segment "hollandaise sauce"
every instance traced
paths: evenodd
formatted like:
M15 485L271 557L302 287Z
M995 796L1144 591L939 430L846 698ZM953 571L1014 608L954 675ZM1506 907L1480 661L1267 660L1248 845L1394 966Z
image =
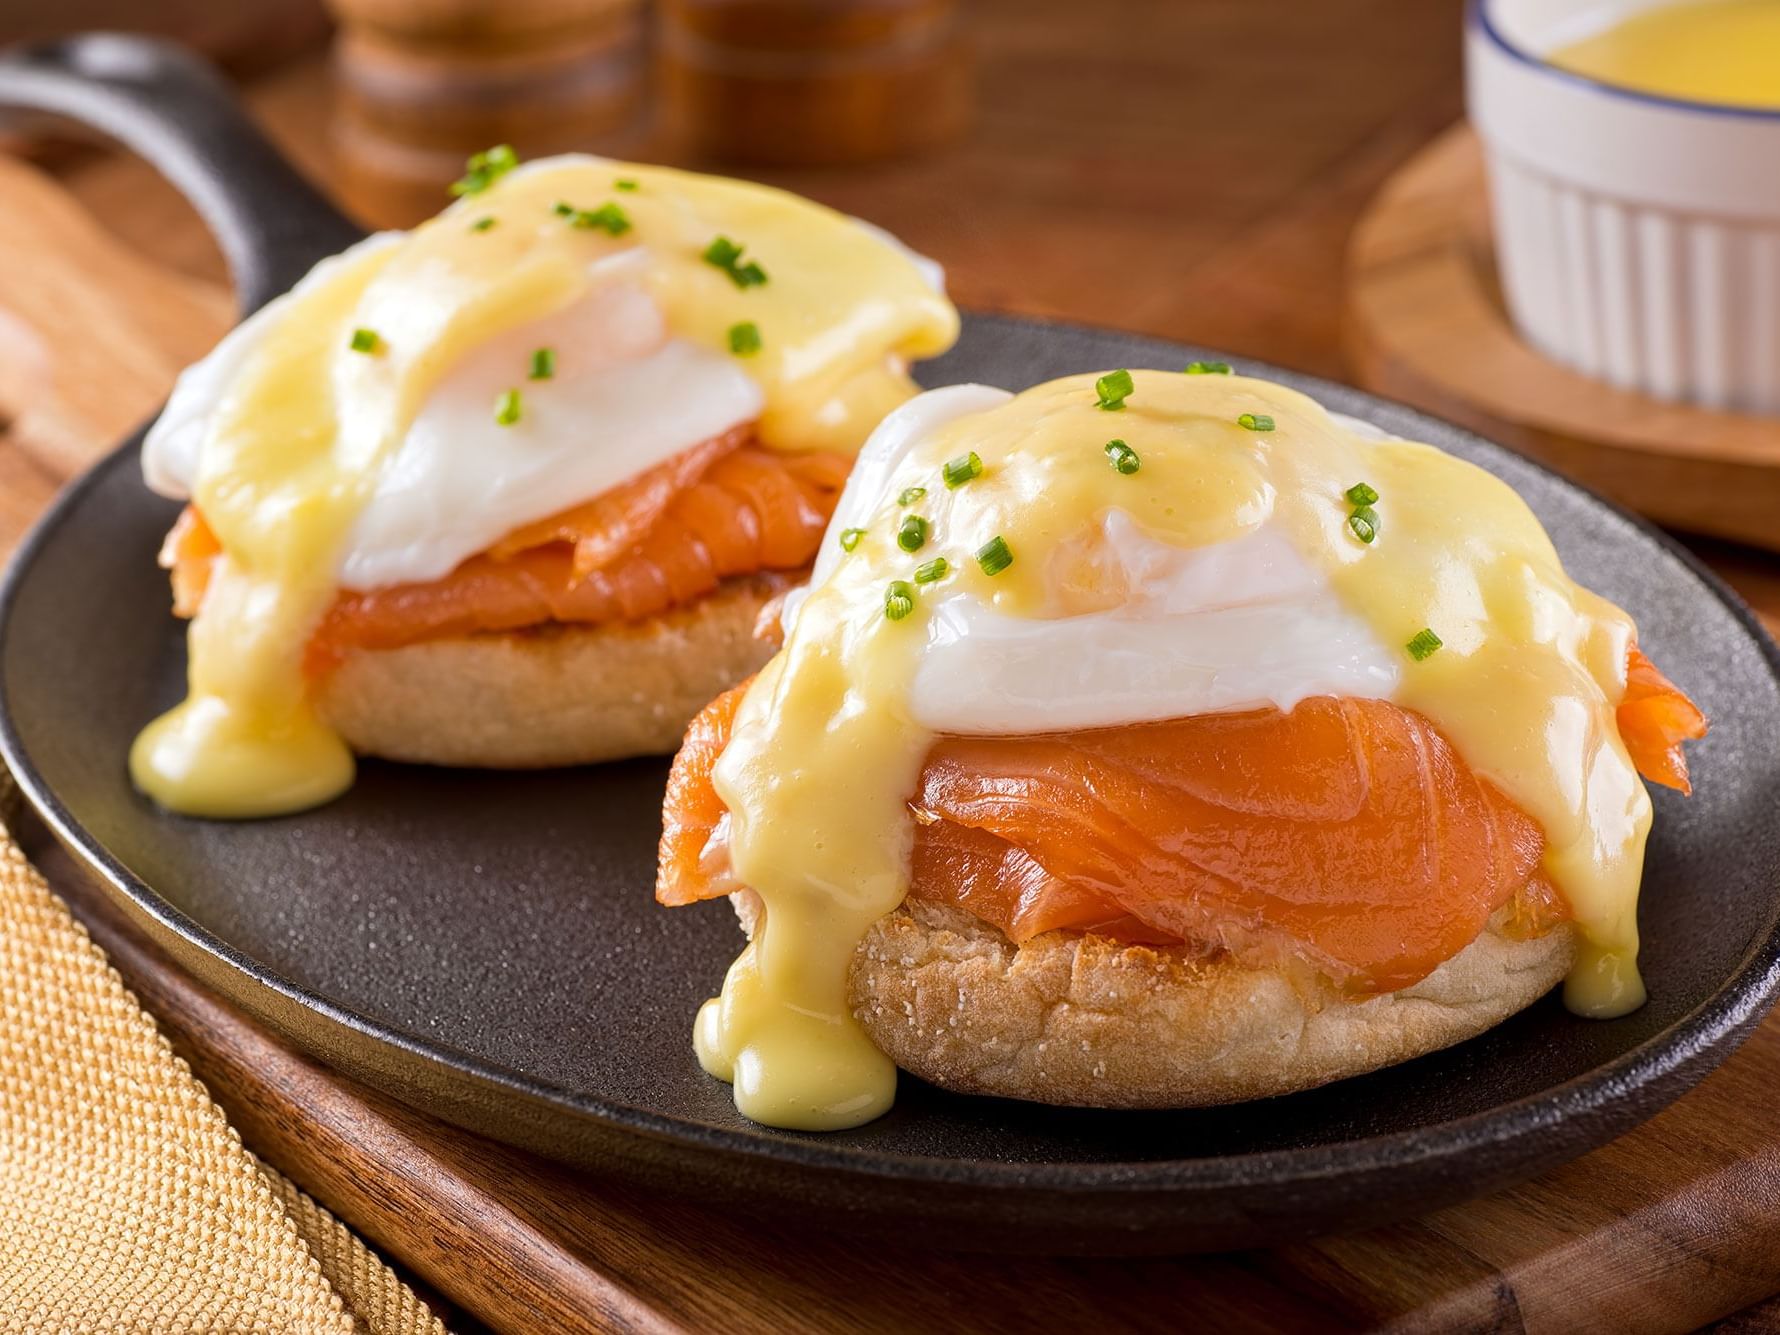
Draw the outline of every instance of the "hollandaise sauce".
M514 171L493 157L467 176L461 201L409 234L379 237L316 269L294 292L255 317L258 337L227 379L205 423L190 496L223 548L210 589L190 631L189 698L142 732L129 758L136 785L167 808L201 816L250 817L292 811L331 799L352 782L352 755L310 703L301 665L305 646L336 592L344 542L431 390L468 354L499 336L551 316L607 283L641 284L674 337L732 359L758 387L760 440L783 449L856 449L883 414L914 393L907 361L943 350L956 337L957 315L910 255L858 222L776 189L670 170L587 158L549 159ZM574 374L576 349L568 346L534 352L486 409L502 426L523 422L528 381ZM624 450L626 441L589 439L586 449ZM564 494L551 510L592 498Z
M958 619L937 611L958 596L1011 618L1057 627L1136 591L1110 587L1081 556L1116 513L1169 549L1205 549L1279 531L1393 657L1390 699L1433 720L1468 762L1545 828L1547 869L1587 942L1565 992L1574 1010L1609 1017L1642 1004L1635 908L1651 806L1614 722L1634 628L1624 613L1570 581L1540 523L1507 485L1429 446L1361 436L1298 392L1242 376L1141 371L1059 380L944 422L923 434L876 480L872 510L851 524L792 620L784 648L745 696L714 778L731 820L727 843L735 876L763 900L763 921L696 1024L695 1047L707 1071L733 1082L740 1111L769 1124L815 1130L857 1125L891 1103L896 1072L850 1015L848 966L867 928L904 898L915 817L908 804L934 736L912 703L923 656L958 635ZM1049 730L1043 700L1033 700L1029 732Z
M1637 91L1698 102L1780 110L1780 0L1683 0L1634 11L1593 35L1558 49L1547 58L1560 68Z

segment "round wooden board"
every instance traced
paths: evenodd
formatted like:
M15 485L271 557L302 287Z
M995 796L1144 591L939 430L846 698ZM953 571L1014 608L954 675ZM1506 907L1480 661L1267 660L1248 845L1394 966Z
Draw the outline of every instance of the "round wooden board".
M1780 550L1780 420L1708 411L1620 390L1556 365L1519 338L1504 309L1494 267L1486 181L1480 146L1471 128L1461 124L1431 143L1386 181L1355 229L1348 257L1345 327L1347 350L1359 385L1454 421L1537 457L1581 482L1666 525Z

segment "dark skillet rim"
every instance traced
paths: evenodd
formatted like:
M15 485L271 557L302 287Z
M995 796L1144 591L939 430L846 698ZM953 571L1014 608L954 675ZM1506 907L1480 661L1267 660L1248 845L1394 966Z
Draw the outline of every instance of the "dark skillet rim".
M1481 1113L1416 1129L1321 1146L1175 1160L1024 1162L887 1154L866 1148L834 1148L819 1136L715 1127L564 1090L347 1010L250 958L172 905L90 836L32 765L12 719L0 676L0 756L44 822L109 891L196 950L242 975L247 983L308 1011L351 1035L538 1107L617 1131L793 1169L824 1169L863 1179L889 1179L955 1187L1059 1193L1206 1191L1350 1177L1473 1153L1487 1146L1514 1147L1515 1162L1541 1159L1530 1139L1579 1117L1619 1133L1655 1110L1630 1098L1640 1088L1660 1088L1670 1100L1698 1081L1770 1008L1780 990L1780 912L1711 998L1644 1044L1569 1081ZM1369 404L1499 448L1617 517L1681 562L1732 615L1753 640L1774 679L1780 682L1780 648L1734 591L1680 543L1647 521L1524 455L1404 404L1350 386L1239 357L1261 377L1280 372L1310 396L1361 397ZM26 574L76 502L113 471L136 461L141 430L66 487L24 538L0 580L0 663ZM1072 322L972 313L972 320L1037 330L1086 331L1143 339L1172 355L1216 353L1152 336Z

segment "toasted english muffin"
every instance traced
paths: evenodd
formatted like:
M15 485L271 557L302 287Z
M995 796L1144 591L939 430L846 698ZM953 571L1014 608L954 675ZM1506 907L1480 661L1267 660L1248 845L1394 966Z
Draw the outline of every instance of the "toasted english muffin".
M727 581L708 597L639 622L592 626L562 624L425 641L393 649L354 651L319 684L318 708L356 753L405 762L489 768L533 768L580 764L673 752L690 720L710 698L757 671L774 649L753 635L763 607L802 576L766 573Z
M1017 946L997 929L957 909L912 899L870 928L854 955L849 982L849 1005L874 1042L902 1069L946 1089L1060 1105L1115 1108L1204 1107L1301 1091L1421 1056L1478 1035L1537 1000L1563 979L1574 958L1577 934L1568 922L1528 940L1506 935L1503 909L1470 944L1419 982L1397 991L1355 999L1309 971L1253 968L1181 947L1128 945L1089 933L1049 932ZM758 921L759 898L746 892L731 897L750 937Z

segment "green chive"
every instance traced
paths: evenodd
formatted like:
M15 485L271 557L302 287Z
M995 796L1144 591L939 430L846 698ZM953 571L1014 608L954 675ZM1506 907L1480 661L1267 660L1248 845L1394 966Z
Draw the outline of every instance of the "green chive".
M1138 471L1140 466L1140 457L1123 439L1114 439L1105 444L1104 451L1113 467L1122 475L1131 475Z
M719 235L707 247L701 256L704 261L724 271L739 289L764 284L767 280L766 272L757 264L751 261L742 263L743 247L726 237Z
M929 532L928 522L919 516L909 515L904 518L898 530L897 541L902 550L912 553L917 551L926 543Z
M1367 483L1362 482L1354 485L1345 492L1345 497L1349 502L1357 507L1375 505L1380 498L1379 493Z
M518 156L510 145L501 144L469 157L465 175L448 188L452 196L467 196L481 193L519 164Z
M1425 660L1442 647L1443 641L1429 628L1424 627L1405 646L1408 653L1417 662Z
M924 497L927 493L925 487L919 486L912 486L903 490L898 497L898 505L905 507L910 506Z
M639 184L635 179L621 178L614 181L614 188L620 191L629 192L636 192L639 188Z
M530 361L529 378L533 380L548 380L553 378L555 366L555 354L552 348L539 348L532 353Z
M1190 375L1217 374L1227 375L1232 373L1232 368L1229 363L1218 361L1193 361L1183 368L1183 373Z
M1132 394L1134 389L1133 378L1128 370L1120 369L1102 376L1095 381L1098 408L1110 411L1124 408L1124 400Z
M522 402L519 389L508 389L497 398L495 410L495 420L498 425L509 426L519 421L522 413Z
M558 200L552 206L553 213L559 217L572 218L577 211L574 205L566 201Z
M752 356L761 350L761 336L757 325L753 322L741 322L729 327L727 334L730 351L736 356Z
M933 583L945 577L950 569L948 560L942 556L919 566L914 573L915 584L926 584Z
M941 473L947 489L955 489L981 475L983 468L981 458L973 451L946 462Z
M1258 432L1270 432L1274 430L1276 425L1274 419L1270 416L1265 414L1243 413L1237 419L1238 424L1248 430Z
M485 216L478 219L470 225L470 230L477 232L484 232L496 225L497 219L492 216Z
M632 223L623 209L614 202L608 202L593 211L583 210L575 212L571 224L574 228L603 230L613 237L622 235L632 229Z
M381 337L373 330L363 327L354 329L349 344L351 350L362 353L375 354L383 347Z
M726 236L718 235L707 247L702 256L705 262L726 270L734 266L744 250Z
M864 528L848 528L841 531L839 538L840 545L844 551L852 552L858 545L865 533Z
M976 559L984 574L991 577L997 575L1009 567L1013 561L1013 556L1006 542L1001 536L997 535L977 550L975 554Z
M1378 525L1376 512L1369 507L1361 507L1350 516L1347 522L1348 526L1358 540L1365 544L1371 544L1377 535Z
M909 582L901 580L891 581L887 589L885 601L885 614L888 619L894 621L903 619L911 614L914 609L916 590Z

